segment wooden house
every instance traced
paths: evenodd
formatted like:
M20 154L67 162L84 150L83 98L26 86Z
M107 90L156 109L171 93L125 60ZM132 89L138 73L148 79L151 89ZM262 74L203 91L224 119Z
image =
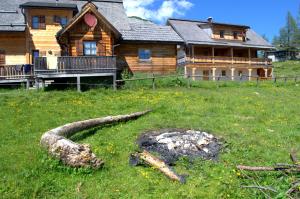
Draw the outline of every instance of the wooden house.
M184 44L182 39L170 26L160 25L138 18L131 18L126 15L122 0L96 0L92 1L76 0L35 0L31 1L25 0L12 0L8 3L0 2L0 78L8 77L12 79L26 75L20 66L26 64L34 64L34 76L41 80L48 79L89 76L116 76L116 71L126 68L133 72L142 71L140 72L163 73L176 71L177 61L177 44Z
M185 63L185 72L187 76L193 76L194 79L210 79L215 80L218 78L235 80L236 79L252 79L256 77L267 78L272 77L273 72L273 68L271 60L264 57L259 57L259 52L273 49L274 47L266 41L248 26L244 25L230 24L214 22L211 17L206 21L200 21L177 19L169 19L167 24L172 26L177 33L184 39L185 44L178 53L178 58L181 63Z

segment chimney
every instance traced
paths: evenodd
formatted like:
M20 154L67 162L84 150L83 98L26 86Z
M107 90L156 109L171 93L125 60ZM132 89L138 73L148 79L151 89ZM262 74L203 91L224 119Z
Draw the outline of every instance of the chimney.
M210 24L211 23L213 22L213 17L208 17L207 20Z

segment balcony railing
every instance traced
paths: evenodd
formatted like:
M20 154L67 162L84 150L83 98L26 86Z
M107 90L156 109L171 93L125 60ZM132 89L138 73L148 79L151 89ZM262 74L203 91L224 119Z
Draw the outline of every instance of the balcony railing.
M187 62L190 63L209 63L213 64L213 63L217 64L219 63L238 64L242 64L261 65L270 65L272 64L272 60L271 59L259 58L252 58L250 59L246 57L234 57L216 56L196 56L192 58L187 58Z
M116 56L84 56L76 57L64 56L62 57L58 57L53 61L46 57L38 57L35 59L34 70L35 74L64 73L64 74L91 73L98 73L115 72L117 68L116 65ZM54 67L52 66L54 61Z
M0 80L6 79L10 80L21 79L28 78L33 76L33 67L30 65L1 65L0 68Z

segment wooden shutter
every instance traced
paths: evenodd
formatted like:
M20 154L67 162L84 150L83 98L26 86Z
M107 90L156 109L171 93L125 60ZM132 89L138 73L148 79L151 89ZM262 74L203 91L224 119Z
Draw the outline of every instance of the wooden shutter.
M79 56L83 56L83 44L82 40L75 40L76 50L76 55Z
M4 50L0 50L0 65L5 65L6 62L5 57L5 51Z
M39 28L42 29L46 29L46 27L45 16L39 16Z

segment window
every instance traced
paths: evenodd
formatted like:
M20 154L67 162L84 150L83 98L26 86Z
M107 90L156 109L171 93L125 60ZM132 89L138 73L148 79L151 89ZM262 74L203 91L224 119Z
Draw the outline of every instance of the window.
M234 39L238 39L238 32L234 31L233 34Z
M220 38L225 38L225 32L226 31L222 30L220 32Z
M225 77L226 75L226 70L222 70L222 77Z
M34 64L35 60L35 58L39 57L39 50L33 50L32 53L32 64Z
M238 71L238 75L241 77L243 74L243 72L242 71Z
M139 60L142 61L150 61L151 59L151 50L147 49L139 49L138 56L139 56Z
M68 18L66 17L61 17L60 20L61 18L60 22L61 26L66 26L68 22Z
M45 16L33 16L32 19L32 29L46 29L45 18Z
M53 20L55 22L53 23L61 24L59 25L63 26L67 25L68 21L68 18L66 17L54 16Z
M97 54L97 43L94 41L85 41L83 44L84 51L84 55L87 56L96 56Z

